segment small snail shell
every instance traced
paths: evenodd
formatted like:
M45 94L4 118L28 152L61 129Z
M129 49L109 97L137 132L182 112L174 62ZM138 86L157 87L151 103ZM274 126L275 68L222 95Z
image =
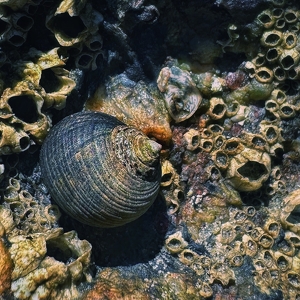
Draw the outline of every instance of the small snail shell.
M161 172L159 157L160 145L136 129L127 126L110 115L97 112L80 112L65 118L51 130L41 149L40 162L43 180L51 195L60 207L71 216L81 222L95 227L114 227L123 225L136 219L144 213L151 206L159 191Z

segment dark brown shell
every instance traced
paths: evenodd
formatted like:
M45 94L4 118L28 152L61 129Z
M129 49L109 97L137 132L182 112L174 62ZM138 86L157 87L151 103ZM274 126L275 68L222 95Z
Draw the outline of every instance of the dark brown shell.
M64 211L77 220L88 225L100 227L113 227L122 225L138 218L149 208L157 196L160 184L161 170L159 159L160 145L151 140L138 130L131 128L109 115L97 112L81 112L65 118L51 130L41 149L40 162L43 180L53 198Z

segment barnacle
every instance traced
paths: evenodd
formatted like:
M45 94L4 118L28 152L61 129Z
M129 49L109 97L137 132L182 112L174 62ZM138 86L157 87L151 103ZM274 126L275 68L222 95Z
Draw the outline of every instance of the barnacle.
M77 43L85 42L83 41L92 34L96 33L98 29L100 24L103 20L102 15L94 9L91 4L81 1L79 6L76 1L68 0L63 0L58 7L54 11L49 13L46 20L46 25L53 33L55 37L61 46L71 46Z
M288 229L295 233L300 233L300 221L298 215L300 206L299 191L300 190L296 190L292 192L285 198L284 199L282 211L280 217L280 221L283 227L284 228Z
M226 177L233 186L237 189L243 191L250 191L255 190L261 187L263 183L267 180L270 174L271 170L271 163L270 156L266 153L253 149L249 149L240 153L231 159L228 166Z
M177 231L177 232L169 236L165 241L167 250L172 254L177 254L181 252L186 248L188 244L184 239L181 232L179 231Z
M166 106L171 117L177 122L181 122L191 117L195 112L198 108L202 100L202 97L195 83L187 71L183 70L176 66L172 66L163 68L160 73L157 80L157 85L160 91L163 95Z

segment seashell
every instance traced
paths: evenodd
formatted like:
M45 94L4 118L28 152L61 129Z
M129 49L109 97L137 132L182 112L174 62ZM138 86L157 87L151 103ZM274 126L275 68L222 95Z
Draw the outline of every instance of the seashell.
M98 111L112 115L129 126L132 126L140 130L149 137L153 137L161 143L165 143L168 144L172 138L172 133L169 122L170 117L169 116L163 100L158 95L158 90L151 87L142 81L137 83L128 79L125 75L121 74L111 78L104 88L102 83L100 85L93 96L86 101L85 108L87 110Z
M159 157L160 145L146 136L135 128L129 127L112 116L97 112L82 112L67 117L54 127L43 144L40 158L41 170L45 184L53 198L62 209L71 216L81 222L95 227L114 227L123 225L136 219L144 213L151 206L159 191L161 172Z
M181 122L188 119L195 113L199 106L202 100L202 97L195 83L188 72L179 68L175 66L170 67L172 68L167 67L163 68L160 73L157 80L157 85L161 93L163 93L166 106L170 115L175 121L176 123Z

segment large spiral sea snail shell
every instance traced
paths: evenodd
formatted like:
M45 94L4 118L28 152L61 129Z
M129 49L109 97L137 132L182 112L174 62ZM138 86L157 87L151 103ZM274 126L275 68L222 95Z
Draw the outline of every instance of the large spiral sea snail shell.
M159 191L161 172L159 157L161 146L136 129L128 126L109 115L97 112L81 112L67 117L52 128L41 149L40 162L43 180L52 197L63 210L72 217L85 224L98 227L114 227L123 225L136 219L144 213L151 206Z

